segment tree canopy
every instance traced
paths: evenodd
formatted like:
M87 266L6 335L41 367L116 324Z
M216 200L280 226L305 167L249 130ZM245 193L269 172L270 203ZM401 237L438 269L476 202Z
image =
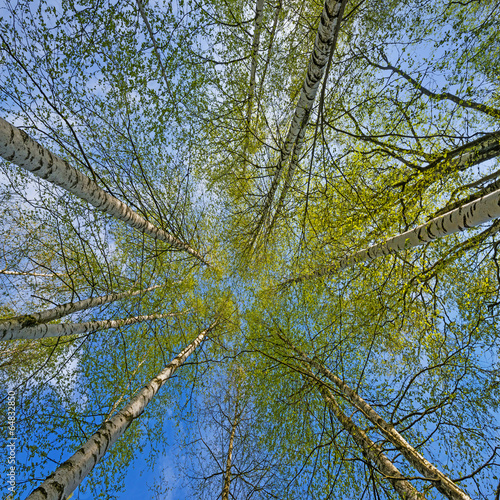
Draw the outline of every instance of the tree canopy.
M500 325L499 321L500 137L500 3L488 0L455 1L251 0L95 1L3 0L0 18L0 378L2 382L0 425L6 443L15 444L7 498L121 498L127 474L140 462L154 480L145 496L157 500L185 496L203 499L500 499Z

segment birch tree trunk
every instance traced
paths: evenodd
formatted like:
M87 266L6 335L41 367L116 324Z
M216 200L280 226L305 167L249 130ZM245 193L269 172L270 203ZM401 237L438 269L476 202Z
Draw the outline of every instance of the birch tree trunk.
M55 274L48 274L32 272L9 271L7 270L0 270L0 274L16 276L23 276L44 277L53 277L57 275Z
M481 190L470 195L463 199L460 199L454 202L450 203L435 213L433 217L437 217L456 209L463 206L492 192L496 191L500 189L500 179L499 179L483 187ZM497 175L499 173L494 173Z
M344 429L351 435L354 440L361 448L372 463L390 482L403 500L423 500L425 497L414 488L404 477L397 468L382 451L382 449L369 438L366 433L357 426L350 418L345 415L337 403L334 397L328 389L319 382L319 389L323 397L329 408L341 424Z
M254 100L255 96L256 80L256 74L258 62L258 53L260 42L260 37L262 29L263 14L264 0L256 0L255 17L255 23L254 30L251 53L251 59L250 80L246 116L246 127L244 151L244 158L246 154L249 144L250 126Z
M18 316L4 321L0 322L0 341L4 335L11 335L15 334L24 328L36 326L41 323L47 323L78 311L84 310L123 299L124 298L133 297L141 294L146 293L159 287L159 285L142 290L136 291L131 291L115 294L111 294L104 296L88 298L77 302L72 302L63 304L42 312Z
M184 313L169 313L165 314L146 315L116 320L104 320L79 323L41 324L29 327L22 328L14 332L8 332L0 334L0 341L16 340L25 339L31 340L52 337L57 337L82 334L89 332L94 332L112 328L116 328L146 321L151 321L164 318L177 316Z
M408 443L397 431L393 426L389 424L362 398L347 384L320 363L311 359L304 353L288 342L299 355L303 361L307 362L310 366L314 366L318 371L331 380L355 407L363 413L365 417L377 427L384 435L400 452L416 470L432 481L432 485L441 493L451 500L471 500L471 498L437 468L429 462Z
M281 286L306 280L330 275L361 262L373 260L377 257L419 246L436 239L470 228L478 226L500 216L500 189L481 198L449 212L415 228L393 237L381 243L372 246L345 257L334 263L320 268L309 274L298 276L282 282Z
M328 61L340 24L346 0L326 0L324 6L313 49L309 62L306 75L299 98L285 142L281 150L280 158L276 167L276 171L269 191L265 199L252 243L253 245L266 221L286 163L292 154L291 163L287 180L283 189L288 189L295 164L299 157L310 116L322 77L323 78Z
M118 199L102 190L97 184L84 174L73 168L65 161L53 154L28 136L24 131L18 129L0 117L0 155L6 160L14 163L37 176L63 188L91 204L96 208L124 222L135 229L156 239L166 242L176 249L184 251L192 255L205 264L209 265L207 261L195 250L186 243L158 228L139 215Z
M276 205L273 217L267 229L267 235L271 232L277 217L283 205L292 181L300 156L303 144L305 133L305 129L307 125L312 107L307 116L307 123L303 124L303 128L297 140L292 153L290 163L284 183L278 202ZM336 47L340 26L342 19L345 6L347 2L341 2L341 6L337 16L337 22L334 28L333 37L333 41L331 45L329 56L327 60L326 71L329 71L332 57Z
M238 426L239 417L237 405L236 407L233 421L231 425L231 430L226 463L226 467L224 475L224 483L221 500L229 500L229 492L231 480L232 454L233 454L234 440L237 426Z
M153 379L120 411L110 419L105 421L98 430L75 454L62 464L37 488L25 500L66 500L102 458L110 447L121 437L134 420L140 416L161 387L184 362L187 358L199 345L203 340L207 333L217 325L218 321L215 321L208 329L204 330L177 356Z
M446 152L438 158L421 168L422 173L438 168L443 173L447 173L457 171L461 171L473 166L494 158L500 154L500 132L496 131L485 135L451 151ZM426 184L425 179L422 183Z

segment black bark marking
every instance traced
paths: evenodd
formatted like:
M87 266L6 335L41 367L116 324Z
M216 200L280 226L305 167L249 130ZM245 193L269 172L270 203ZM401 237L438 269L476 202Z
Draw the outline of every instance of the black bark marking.
M33 495L37 493L38 493L45 498L48 498L48 494L45 488L46 487L41 486L37 488L30 494Z
M25 315L20 318L19 323L21 327L21 328L25 328L29 327L36 326L38 323L37 319L33 316L29 315Z

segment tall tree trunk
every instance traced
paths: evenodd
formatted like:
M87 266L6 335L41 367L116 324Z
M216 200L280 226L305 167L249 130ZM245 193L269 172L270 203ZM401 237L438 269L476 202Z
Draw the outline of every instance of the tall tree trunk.
M23 276L44 277L53 277L57 275L55 274L48 274L32 272L11 271L7 270L0 270L0 274L16 276Z
M500 189L500 178L484 187L480 190L470 195L465 198L457 200L448 204L444 207L436 212L433 218L440 216L449 212L465 205L490 193L496 191ZM500 172L495 172L496 176L500 174Z
M192 255L205 264L209 265L207 261L194 249L174 236L153 225L112 195L108 194L86 175L80 172L36 142L23 131L18 129L0 118L0 156L31 172L37 176L63 188L91 204L96 208L124 222L135 229L156 239L164 241L176 249L184 251Z
M343 269L353 266L359 262L370 261L377 257L419 246L436 239L470 228L478 226L500 216L500 189L490 194L447 213L415 228L393 237L381 243L372 246L345 257L334 263L322 267L309 274L299 276L287 280L281 283L282 286L310 279L331 275Z
M290 163L280 196L275 208L274 214L268 228L266 228L266 234L270 234L274 226L276 220L280 212L284 202L293 179L294 174L298 164L304 140L306 123L303 127L300 136L295 145L292 153ZM340 10L337 15L337 21L333 35L334 37L331 46L327 64L325 72L327 72L323 85L323 94L326 89L326 81L331 65L331 63L336 46L341 23L346 3L346 1L341 3ZM324 94L320 99L320 109L323 103ZM310 111L306 121L309 122Z
M243 155L245 160L250 140L250 127L255 95L256 81L256 75L258 63L258 53L260 42L260 37L262 29L263 14L264 0L256 0L255 17L255 22L251 53L251 63L249 89L245 121L246 127L245 136L244 151Z
M23 328L32 327L42 323L46 323L73 313L79 311L120 300L124 298L133 297L141 294L146 293L159 287L160 286L154 286L143 290L131 291L86 299L76 302L66 303L40 313L34 313L19 316L0 322L0 340L5 335L14 334L18 332Z
M496 157L500 154L500 132L495 132L489 133L462 146L446 153L441 157L431 162L423 168L424 171L432 169L444 162L449 163L449 167L455 170L464 170L469 167L486 161Z
M231 424L231 430L226 463L226 468L224 474L224 483L223 487L221 500L229 500L229 492L231 480L231 476L232 458L234 443L234 439L239 420L238 405L236 405L234 417L233 421Z
M471 500L471 498L437 468L429 462L408 443L398 432L393 426L389 424L362 398L347 384L320 363L311 359L304 353L288 342L294 350L298 353L302 360L314 367L322 374L332 381L355 407L362 412L364 416L378 428L391 443L395 446L414 468L420 472L426 478L432 480L432 485L445 496L452 500Z
M267 220L275 194L279 184L287 161L292 156L290 167L293 173L295 162L299 157L310 116L321 80L323 78L330 54L338 31L346 0L326 0L324 6L313 49L309 62L306 75L299 98L285 142L281 150L280 158L276 167L276 171L269 191L266 196L252 241L252 247ZM291 175L288 175L284 188L288 189Z
M349 433L354 440L363 451L365 455L376 468L387 478L403 500L423 500L424 496L415 489L404 477L397 468L382 451L381 447L374 443L363 430L358 427L348 416L343 413L332 394L324 385L319 382L319 389L328 407L332 412L345 430ZM317 380L311 372L309 373Z
M215 327L219 321L215 321L209 328L201 332L192 343L187 346L181 353L172 360L168 366L153 379L120 411L110 419L105 421L98 430L75 454L62 464L37 488L28 496L26 500L54 500L67 499L102 458L110 447L121 437L134 420L140 416L161 387L184 362L189 355L197 348L209 331Z
M94 332L112 328L116 328L146 321L151 321L164 318L177 316L184 313L169 313L167 314L161 314L147 315L115 320L103 320L78 323L42 324L34 326L22 328L13 333L9 332L0 334L0 341L27 339L31 340L52 337L57 337L81 334L89 332Z
M419 176L414 185L414 189L423 190L441 178L458 171L463 171L473 166L483 163L500 155L500 131L494 131L450 151L440 154L438 157L419 169L424 175ZM406 183L406 181L393 185L396 187Z

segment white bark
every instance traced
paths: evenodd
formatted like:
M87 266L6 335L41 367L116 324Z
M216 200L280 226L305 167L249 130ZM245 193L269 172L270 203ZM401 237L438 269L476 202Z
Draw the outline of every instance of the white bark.
M439 167L446 171L464 170L474 165L479 164L493 158L497 157L500 153L500 132L493 132L468 143L454 150L443 154L440 158L431 162L423 168L423 172Z
M143 413L147 405L153 398L161 387L184 362L189 355L196 349L210 330L216 326L217 321L207 329L201 332L194 341L190 344L177 356L172 360L168 366L153 379L120 411L110 419L104 422L96 433L70 458L56 469L45 481L28 496L26 500L66 500L102 458L110 447L122 436L131 423Z
M107 193L88 177L71 166L65 161L52 153L32 139L23 131L18 129L0 118L0 156L6 160L14 163L37 176L63 188L91 204L96 208L124 222L135 229L156 239L164 241L179 250L185 251L208 265L204 258L195 250L185 243L161 229L156 227L132 210L125 204L113 196Z
M124 298L133 297L141 294L146 293L159 287L155 286L143 290L131 291L115 294L111 294L104 296L88 298L77 302L72 302L63 304L42 312L23 315L19 316L0 322L0 340L2 340L4 335L15 334L24 328L37 325L41 323L46 323L73 313L79 311L120 300Z
M275 208L275 212L267 230L268 235L270 233L279 214L292 182L294 174L298 164L304 140L305 133L305 129L307 125L312 107L307 116L307 122L302 122L302 128L296 140L291 156L290 163L280 196ZM337 14L337 20L334 27L333 40L327 60L328 63L328 58L332 57L332 51L335 51L340 26L346 2L340 2L340 9ZM319 80L317 89L316 87L316 93L319 86Z
M306 75L299 98L286 139L281 151L280 157L270 189L266 197L254 239L254 243L258 234L266 221L286 163L292 154L292 163L291 168L293 169L293 162L298 159L302 147L306 129L322 77L323 78L330 54L340 23L346 0L326 0L320 20L312 54L309 62ZM291 180L289 175L284 187L286 190Z
M381 243L372 246L345 257L336 262L318 269L311 274L303 275L287 280L281 284L283 286L308 279L331 275L345 268L353 266L359 262L370 261L377 257L419 246L436 239L470 228L478 226L491 220L500 217L500 189L481 198L449 212L411 230L393 237Z
M16 276L23 276L44 277L52 277L57 276L54 274L48 274L32 272L9 271L7 270L0 270L0 274Z
M246 132L247 136L246 138L245 153L248 146L249 131L254 100L256 83L256 74L258 62L258 53L260 42L260 37L262 29L263 14L264 0L257 0L255 12L255 24L252 44L251 61L250 80L248 102L247 107L246 122L247 130Z
M236 405L236 408L233 422L231 424L231 430L226 463L226 468L224 474L224 483L222 493L221 500L229 500L229 494L231 479L232 456L233 454L234 440L236 431L239 421L238 409Z
M486 186L479 191L470 195L464 199L457 200L457 201L450 203L435 213L434 217L442 215L456 209L469 203L475 200L485 196L490 193L496 191L500 189L500 178L494 182Z
M453 500L471 500L471 498L437 468L429 462L408 443L397 431L393 426L389 424L362 398L347 384L321 364L309 358L297 348L293 347L304 360L333 382L354 406L364 414L366 418L376 426L384 435L401 453L415 469L419 471L424 477L432 480L432 485L445 496Z
M57 337L82 334L89 332L94 332L112 328L116 328L146 321L151 321L164 318L177 316L184 313L167 313L169 314L147 315L115 320L103 320L78 323L40 324L34 326L22 328L17 331L12 332L8 331L0 336L0 341L16 340L25 339L31 340L52 337Z
M320 384L319 389L323 397L329 408L341 424L344 429L348 432L364 452L366 456L375 467L387 478L403 500L423 500L425 497L414 488L404 477L397 468L382 451L382 449L369 438L366 433L355 424L352 419L346 416L340 408L331 392L324 386Z

